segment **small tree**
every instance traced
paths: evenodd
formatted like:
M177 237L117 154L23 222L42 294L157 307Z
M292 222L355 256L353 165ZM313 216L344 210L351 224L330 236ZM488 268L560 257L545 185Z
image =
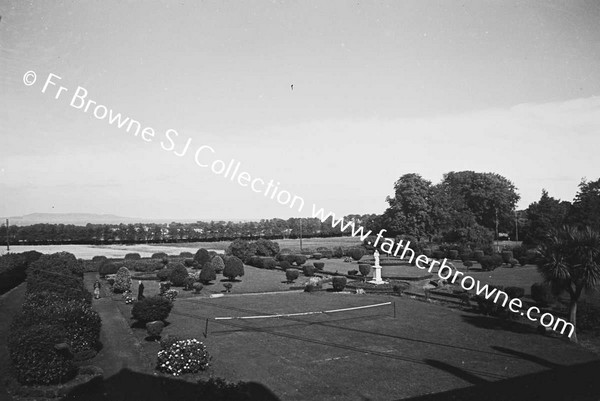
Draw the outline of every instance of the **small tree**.
M186 279L190 276L185 266L181 263L177 263L172 269L169 275L169 281L171 281L172 285L178 287L184 286Z
M551 283L554 288L566 291L570 297L569 320L573 327L571 341L577 342L576 321L577 305L583 290L593 290L600 282L600 234L591 228L579 229L566 226L559 230L553 230L539 250L540 256L538 263L538 269L547 282Z
M194 259L198 265L202 268L210 261L210 256L207 250L203 248L200 248L196 253L194 257Z
M359 270L362 276L364 277L368 276L371 270L371 266L368 264L359 264Z
M244 275L244 265L242 261L238 258L234 256L228 258L223 271L223 275L231 281L233 281L236 277L240 277Z
M288 269L284 272L286 273L286 278L289 284L290 283L291 283L298 278L300 273L299 270L295 269Z
M199 277L199 281L206 285L210 283L210 281L216 280L216 273L214 267L211 263L207 263L203 268L200 273Z
M215 270L216 273L219 274L223 273L225 268L225 263L221 257L219 256L214 256L210 262L213 266Z

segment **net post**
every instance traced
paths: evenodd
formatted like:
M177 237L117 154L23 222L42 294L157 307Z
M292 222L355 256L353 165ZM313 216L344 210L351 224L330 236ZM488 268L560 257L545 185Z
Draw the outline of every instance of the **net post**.
M205 338L207 338L208 332L209 319L207 317L206 321L204 335Z

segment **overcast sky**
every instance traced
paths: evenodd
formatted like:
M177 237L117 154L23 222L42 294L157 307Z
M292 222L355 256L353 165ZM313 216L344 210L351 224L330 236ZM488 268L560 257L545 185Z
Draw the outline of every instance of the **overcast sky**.
M39 212L85 212L161 218L286 218L299 213L195 164L193 153L201 145L211 146L216 153L202 152L203 162L238 160L252 178L273 179L283 189L306 200L305 217L313 203L339 213L382 213L396 178L413 171L436 183L449 171L471 170L502 174L516 185L522 198L521 209L539 198L543 187L553 196L571 201L582 178L600 178L600 3L593 1L536 2L516 1L316 1L38 2L0 1L0 217ZM150 143L68 104L79 85L87 89L89 99L155 130L155 137ZM191 137L190 153L180 158L160 147L167 129L177 130L176 151ZM42 87L50 72L62 78L42 94ZM35 70L38 80L29 87L23 83L24 73ZM58 85L68 89L55 100Z

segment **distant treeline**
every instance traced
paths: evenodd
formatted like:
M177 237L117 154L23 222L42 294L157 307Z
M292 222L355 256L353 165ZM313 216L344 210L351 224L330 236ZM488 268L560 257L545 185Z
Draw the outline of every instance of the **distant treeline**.
M36 224L28 226L9 226L8 241L12 244L42 245L61 244L124 244L157 243L202 242L232 240L237 238L252 239L262 238L273 239L308 237L326 237L341 236L339 226L331 228L331 218L322 223L318 218L291 218L286 220L274 218L261 220L256 222L241 222L219 221L189 223L149 224L144 223L132 224L88 224L84 226L57 224ZM345 221L354 221L358 224L363 224L376 215L350 215L345 217ZM6 226L1 226L0 231L0 241L4 242L6 237Z

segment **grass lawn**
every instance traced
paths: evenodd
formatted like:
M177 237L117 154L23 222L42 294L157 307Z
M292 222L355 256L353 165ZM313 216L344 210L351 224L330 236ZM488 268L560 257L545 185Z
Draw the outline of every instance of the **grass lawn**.
M195 337L203 340L214 358L210 373L231 381L243 380L261 383L285 400L366 399L398 399L496 381L564 366L596 360L597 356L579 347L555 338L539 336L530 326L516 322L509 325L495 319L437 305L420 302L408 298L320 292L237 296L225 296L221 298L190 298L177 300L164 333ZM396 302L397 317L393 318L392 308L387 306L355 311L288 318L220 321L210 320L207 339L203 337L206 318L314 311L368 305L387 301ZM145 343L144 348L150 358L155 356L159 346L154 343ZM130 306L119 301L119 309L128 318ZM145 330L135 329L134 333L141 341L145 336Z

